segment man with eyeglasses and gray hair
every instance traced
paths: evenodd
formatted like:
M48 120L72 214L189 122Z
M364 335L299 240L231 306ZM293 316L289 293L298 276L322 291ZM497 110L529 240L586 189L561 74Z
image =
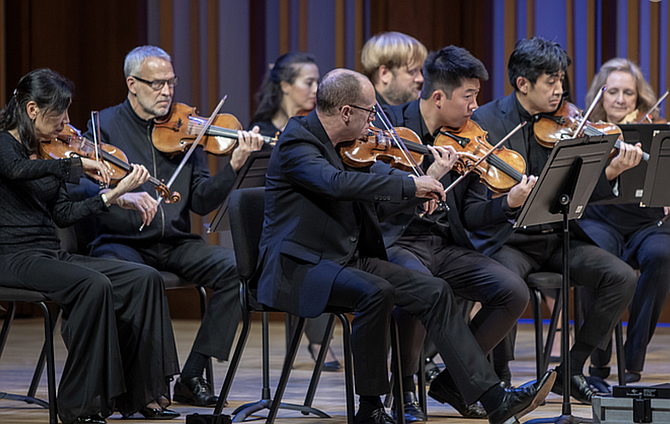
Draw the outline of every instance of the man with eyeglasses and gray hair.
M191 233L190 212L205 216L220 206L230 192L238 172L251 152L262 148L263 140L256 129L250 132L238 131L239 143L230 157L230 162L215 175L210 175L206 156L202 149L197 149L187 162L170 188L180 193L182 201L175 203L157 202L158 195L153 185L147 183L124 197L99 223L91 252L91 256L121 259L144 264L176 274L183 279L211 289L213 294L189 356L174 389L174 401L199 406L215 405L217 398L208 384L202 377L205 365L211 357L227 360L241 314L238 296L238 281L233 250L207 243L198 235ZM157 180L168 181L181 162L183 154L166 154L156 149L152 141L155 120L168 114L171 109L175 87L179 81L174 72L170 56L163 50L154 46L140 46L131 51L125 58L124 70L128 93L127 99L121 104L102 110L99 114L101 141L116 146L124 152L131 163L143 164ZM92 140L92 127L89 121L88 138ZM155 418L161 418L161 411L157 410ZM135 213L135 209L142 214L141 220ZM156 345L157 354L160 354L160 345Z

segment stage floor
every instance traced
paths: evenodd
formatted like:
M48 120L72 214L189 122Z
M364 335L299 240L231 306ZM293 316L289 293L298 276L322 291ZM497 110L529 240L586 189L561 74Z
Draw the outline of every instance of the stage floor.
M0 361L0 392L25 393L30 383L35 362L39 354L43 340L43 328L41 319L15 320L3 357ZM280 410L277 423L326 424L346 424L344 393L344 373L322 373L314 405L330 415L333 419L319 419L293 412ZM230 414L237 406L260 398L261 374L260 322L255 322L239 369L229 397L229 406L223 411ZM670 328L658 328L649 347L642 381L638 384L651 385L670 381ZM516 352L517 359L512 364L513 384L520 384L535 377L533 332L531 324L520 324ZM304 339L284 398L285 402L302 403L310 378L313 364ZM33 405L4 400L0 400L0 423L48 423L48 411ZM271 388L275 387L280 374L285 348L284 322L274 320L271 324ZM185 361L198 328L199 321L187 320L175 320L174 325L181 364ZM487 421L464 419L450 407L442 405L428 397L429 423L470 424ZM561 415L561 398L550 393L547 404L521 420ZM171 406L183 416L170 422L183 423L186 415L196 412L211 413L212 409L191 407L175 403ZM61 338L56 336L56 370L58 379L62 370L66 354ZM227 363L214 363L217 394L227 371ZM589 406L573 404L572 409L573 415L590 418L592 414ZM338 325L333 343L336 355L342 359L340 330ZM117 414L108 418L108 422L117 422L127 424L148 422L142 419L118 421L121 417ZM44 375L37 396L46 400L46 378ZM263 422L267 411L261 411L254 421ZM610 383L615 385L615 380L611 378Z

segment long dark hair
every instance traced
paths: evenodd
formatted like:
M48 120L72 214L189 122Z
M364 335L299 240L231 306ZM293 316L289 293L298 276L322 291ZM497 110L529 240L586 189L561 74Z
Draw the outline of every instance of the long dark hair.
M267 71L262 84L255 97L258 106L251 122L257 122L271 120L274 115L279 109L282 98L281 82L284 81L292 85L300 73L300 65L308 63L316 64L315 59L311 54L300 52L289 52L279 57L272 68Z
M70 105L74 90L74 84L70 81L51 69L43 68L31 71L21 78L5 108L0 113L0 131L18 130L20 140L30 153L35 153L39 142L34 134L34 123L27 114L26 107L29 102L34 101L41 112L40 113L57 115L63 113Z

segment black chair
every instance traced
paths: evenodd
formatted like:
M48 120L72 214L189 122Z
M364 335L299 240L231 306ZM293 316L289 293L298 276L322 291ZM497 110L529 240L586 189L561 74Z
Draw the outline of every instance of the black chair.
M16 302L29 302L38 304L43 309L44 319L44 328L45 340L28 392L25 396L0 392L0 399L21 401L31 404L36 404L49 409L49 422L54 424L58 423L57 414L55 365L53 335L56 323L61 313L60 309L54 318L47 304L49 299L41 293L29 290L0 287L0 301L5 301L9 303L0 335L0 359L4 350L11 325L14 320ZM38 386L44 369L45 361L47 368L48 392L48 402L35 397Z
M256 272L258 257L258 245L261 237L264 209L264 187L235 190L230 196L228 210L240 284L240 300L242 304L243 327L227 372L214 413L220 415L229 392L250 331L250 313L260 311L263 315L263 385L260 401L243 405L234 411L234 422L241 422L252 413L265 408L270 409L266 423L273 423L279 408L295 410L307 414L312 413L320 417L327 418L328 414L311 407L317 385L330 341L333 322L332 316L319 353L304 405L285 404L281 402L301 339L304 328L305 318L298 318L286 354L280 379L272 400L269 385L269 359L268 312L278 311L257 302L255 294L254 277ZM324 313L331 313L339 319L343 327L343 337L347 414L347 423L353 423L355 413L354 398L353 365L351 349L351 326L345 314L353 311L327 309ZM397 349L397 330L394 324L391 331L394 363L398 364ZM403 402L399 402L399 420L404 423Z
M536 371L538 380L545 373L549 365L551 352L559 321L560 312L562 308L562 297L559 293L562 289L562 274L552 272L537 272L527 275L526 282L530 291L531 305L533 314L535 337ZM543 345L542 290L555 291L559 294L557 294L549 325L547 337ZM625 364L623 346L622 324L620 320L615 327L615 334L619 385L625 385ZM582 320L581 314L579 290L575 290L574 301L575 321L575 335L579 332Z

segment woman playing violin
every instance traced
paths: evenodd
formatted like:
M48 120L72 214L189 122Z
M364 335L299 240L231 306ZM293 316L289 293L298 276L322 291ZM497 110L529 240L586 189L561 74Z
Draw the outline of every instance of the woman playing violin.
M50 69L38 69L24 76L0 117L0 205L3 212L0 219L0 285L40 291L63 308L62 337L69 352L58 391L58 412L63 423L80 422L101 423L117 409L125 416L162 408L159 402L169 396L168 378L178 372L177 355L161 277L154 269L141 265L73 255L61 250L55 226L65 227L84 217L103 214L123 195L148 180L149 172L142 165L133 165L133 171L113 189L102 195L77 202L69 200L65 182L77 182L83 173L106 184L110 177L101 163L85 158L45 160L35 157L39 140L55 139L69 121L68 112L73 90L72 83ZM177 417L178 413L165 409L165 417Z
M307 53L299 52L291 52L280 56L266 73L262 84L255 97L258 106L249 126L251 128L256 125L260 127L260 132L265 135L273 136L284 129L290 118L302 112L308 112L315 108L316 91L319 79L319 70L313 56Z
M633 300L629 307L629 319L627 329L627 338L624 346L626 375L627 382L635 382L640 380L644 364L647 346L653 334L670 289L670 227L664 221L664 208L642 208L635 204L616 205L589 205L580 221L580 226L599 246L617 256L640 271ZM607 87L602 103L595 110L596 117L618 123L637 123L656 101L656 97L637 65L624 58L616 58L604 63L593 81L587 97L587 102L605 83ZM606 350L597 350L592 356L591 375L606 378L609 374L610 347ZM663 122L656 109L651 114L655 122Z

